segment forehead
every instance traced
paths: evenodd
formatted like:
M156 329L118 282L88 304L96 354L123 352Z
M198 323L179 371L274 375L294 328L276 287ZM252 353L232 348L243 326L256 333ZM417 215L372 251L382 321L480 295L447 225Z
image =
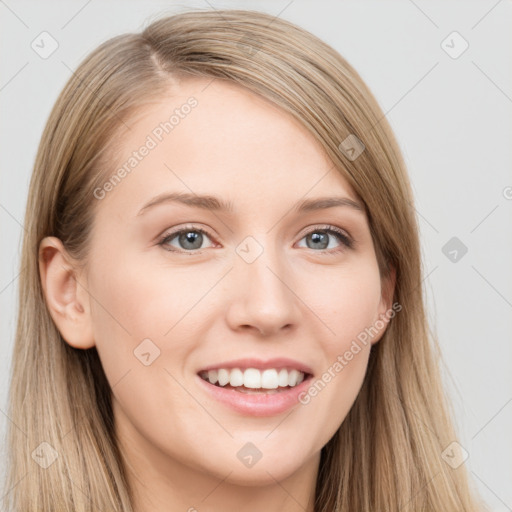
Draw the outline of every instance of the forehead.
M235 206L257 208L304 198L335 193L357 200L356 195L348 183L335 168L318 141L294 118L267 100L236 84L224 80L199 78L193 78L173 83L168 94L143 106L127 123L130 127L118 141L117 166L111 172L124 175L109 193L108 201L140 208L150 197L167 192L184 192L194 194L209 194L221 197Z

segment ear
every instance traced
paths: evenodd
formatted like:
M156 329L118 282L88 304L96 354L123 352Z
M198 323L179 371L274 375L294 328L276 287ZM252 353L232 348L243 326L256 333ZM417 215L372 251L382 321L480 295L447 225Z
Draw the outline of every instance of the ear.
M385 332L390 319L401 309L401 305L398 305L396 311L392 306L396 280L396 271L394 267L390 267L387 275L382 278L381 283L381 297L378 309L378 316L374 323L375 328L378 332L371 340L372 345L376 343L381 339Z
M39 245L39 270L43 291L50 314L61 335L68 344L78 349L88 349L95 345L93 337L89 296L87 289L79 280L80 276L72 262L72 258L68 254L61 241L55 237L45 237Z

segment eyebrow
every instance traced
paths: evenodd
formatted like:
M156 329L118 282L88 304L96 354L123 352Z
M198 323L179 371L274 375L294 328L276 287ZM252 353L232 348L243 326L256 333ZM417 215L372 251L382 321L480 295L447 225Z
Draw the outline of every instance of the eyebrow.
M234 209L231 201L226 202L219 198L209 195L200 195L189 193L179 193L164 193L157 196L152 199L142 207L137 216L141 215L154 206L161 204L177 202L192 207L215 211L233 213ZM349 207L361 212L365 211L364 207L358 202L346 197L319 197L321 198L308 199L297 203L293 209L297 213L343 206Z

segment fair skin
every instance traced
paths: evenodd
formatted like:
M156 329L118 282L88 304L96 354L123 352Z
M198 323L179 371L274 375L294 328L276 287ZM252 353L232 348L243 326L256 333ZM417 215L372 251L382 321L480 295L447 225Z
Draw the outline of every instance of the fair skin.
M65 341L77 349L96 347L113 393L113 407L117 434L135 496L135 511L312 511L321 450L337 430L351 408L363 382L371 346L382 337L386 324L308 404L298 403L282 413L257 416L235 410L208 394L197 372L204 367L234 359L288 357L310 366L315 381L345 353L359 333L373 324L390 308L394 280L381 280L366 212L346 205L297 213L293 208L298 201L322 197L358 198L316 141L297 121L265 100L233 84L195 78L176 84L168 96L153 103L123 136L120 160L125 161L167 115L193 95L199 103L124 179L98 203L87 266L80 272L57 238L47 237L41 243L40 273L49 310ZM172 202L158 204L137 215L143 206L164 191L216 196L233 204L233 212L214 211ZM208 233L193 245L175 236L158 245L163 236L186 226L189 232L200 226ZM150 365L142 364L133 352L148 337L161 353ZM249 264L236 249L248 237L253 237L263 249L260 255ZM236 454L250 441L263 455L251 468L244 465ZM337 227L355 241L350 249L334 233L322 231L326 225ZM313 233L326 242L315 246Z

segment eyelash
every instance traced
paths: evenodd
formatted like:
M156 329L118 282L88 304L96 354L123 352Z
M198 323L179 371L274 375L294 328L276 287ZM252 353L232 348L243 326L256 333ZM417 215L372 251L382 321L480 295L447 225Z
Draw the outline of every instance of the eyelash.
M318 226L304 234L301 239L315 232L324 232L334 234L341 243L341 247L334 249L326 249L315 251L313 251L322 254L336 254L347 249L352 249L354 245L354 241L340 229L331 225L324 225L322 226ZM164 247L168 241L172 240L178 235L188 232L197 232L207 236L211 239L214 238L205 230L198 227L188 226L164 235L158 240L158 245L163 247L167 251L171 252L188 254L192 255L201 253L201 249L186 251L173 248L171 249Z

